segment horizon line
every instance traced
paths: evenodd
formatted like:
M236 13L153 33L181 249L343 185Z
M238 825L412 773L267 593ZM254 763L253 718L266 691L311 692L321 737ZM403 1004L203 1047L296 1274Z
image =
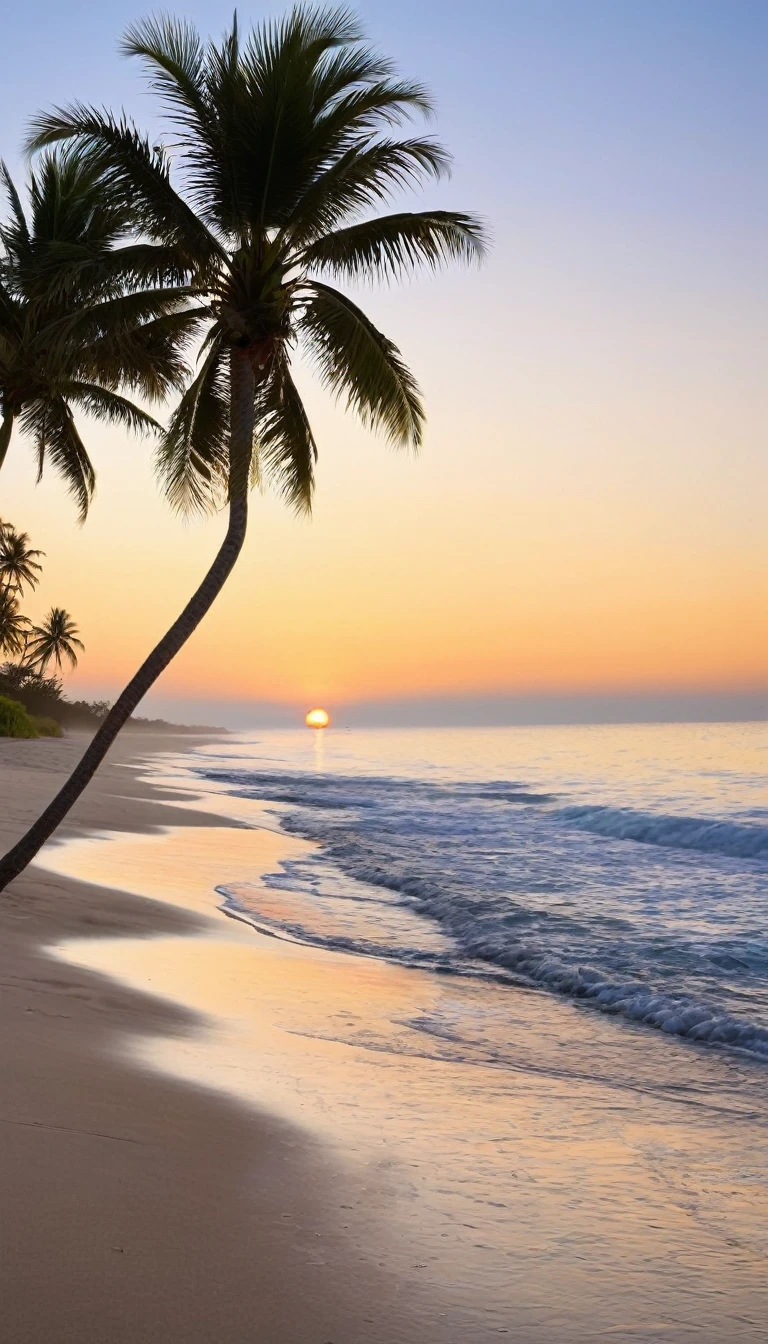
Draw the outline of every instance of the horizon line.
M336 727L460 728L675 723L759 723L768 720L768 685L764 688L744 690L536 693L442 696L418 696L335 702L327 697L317 697L305 704L258 699L227 699L188 695L149 695L138 711L140 715L156 716L180 722L185 714L207 725L223 719L221 725L258 728L298 726L307 710L318 703L328 710Z

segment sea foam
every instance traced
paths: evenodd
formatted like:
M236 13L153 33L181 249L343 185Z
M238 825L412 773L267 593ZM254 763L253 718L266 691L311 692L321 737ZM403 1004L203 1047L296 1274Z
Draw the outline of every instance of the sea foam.
M463 975L483 974L543 988L629 1021L679 1037L768 1058L768 827L737 818L703 817L600 803L576 802L523 781L430 779L389 775L335 774L286 769L206 770L207 777L273 805L286 829L317 842L318 850L304 859L291 861L268 880L279 903L265 916L256 890L223 888L226 903L269 931L325 947ZM290 914L280 914L279 892L291 893Z

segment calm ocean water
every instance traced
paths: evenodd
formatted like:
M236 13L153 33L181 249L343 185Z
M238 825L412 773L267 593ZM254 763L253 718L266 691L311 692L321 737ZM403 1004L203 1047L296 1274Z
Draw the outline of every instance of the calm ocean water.
M216 788L265 803L283 829L316 842L306 858L285 863L264 881L221 886L227 909L268 932L320 948L340 949L484 982L526 984L637 1025L757 1061L768 1059L768 731L765 724L516 728L473 730L295 732L241 735L195 755L193 770ZM460 1044L481 1041L503 1059L506 1027L496 991L487 1022L474 996L472 1020L424 1020L421 1030Z

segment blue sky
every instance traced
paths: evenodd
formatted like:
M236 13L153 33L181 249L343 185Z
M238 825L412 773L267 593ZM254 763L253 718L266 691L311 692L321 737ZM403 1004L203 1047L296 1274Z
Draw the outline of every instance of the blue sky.
M361 0L355 7L374 39L406 69L418 73L437 93L441 133L456 153L458 182L500 224L534 208L546 228L568 211L581 249L588 228L595 248L610 241L614 230L651 248L658 233L702 246L756 245L766 221L765 143L768 115L765 63L768 50L768 6L758 0L512 0L506 4L478 0L470 6ZM114 106L122 103L149 118L152 103L143 97L140 71L117 54L117 38L129 22L154 7L131 3L42 3L6 6L2 25L8 58L0 95L3 153L12 164L30 114L38 107L77 97ZM229 4L192 3L169 9L192 19L201 29L217 35L232 16ZM243 26L282 7L240 6ZM701 230L702 211L708 215L708 228Z

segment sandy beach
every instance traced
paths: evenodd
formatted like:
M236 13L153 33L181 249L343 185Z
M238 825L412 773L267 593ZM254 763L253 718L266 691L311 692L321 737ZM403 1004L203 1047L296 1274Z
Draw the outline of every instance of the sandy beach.
M384 1270L364 1264L327 1220L328 1203L343 1202L343 1180L285 1123L132 1066L118 1047L128 1033L185 1033L195 1025L190 1016L84 971L62 967L41 949L64 938L192 932L195 920L156 903L32 870L15 883L1 901L0 1040L4 1084L2 1111L2 1337L17 1344L123 1344L164 1340L340 1344L365 1339L410 1339L409 1310L396 1305L397 1286ZM64 740L0 743L4 804L0 827L3 843L12 838L51 793L84 741L73 736ZM149 753L157 743L137 735L125 738L76 810L69 832L106 827L138 831L158 823L158 806L126 764ZM166 806L159 820L181 826L191 820L190 812ZM185 742L162 739L162 750L181 749ZM222 822L194 813L195 826Z

